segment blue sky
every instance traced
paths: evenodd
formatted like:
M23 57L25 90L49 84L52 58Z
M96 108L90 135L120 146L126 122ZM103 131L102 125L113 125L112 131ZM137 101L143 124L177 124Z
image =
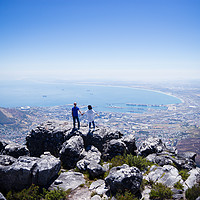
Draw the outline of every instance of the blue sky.
M59 79L72 80L104 80L127 80L131 81L140 80L171 80L200 79L200 0L0 0L0 76L2 80L9 79L45 79L57 80Z

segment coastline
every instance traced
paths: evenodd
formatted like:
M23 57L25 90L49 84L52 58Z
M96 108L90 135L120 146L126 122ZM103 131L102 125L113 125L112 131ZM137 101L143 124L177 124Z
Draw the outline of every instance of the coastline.
M186 102L181 98L173 94L164 92L162 91L157 90L153 89L145 88L134 86L128 86L116 85L106 84L106 85L94 83L76 83L73 85L81 85L96 86L107 87L111 87L126 88L133 89L144 90L154 92L163 94L169 96L173 97L180 100L182 104L183 103ZM172 104L165 104L168 105L174 105ZM179 102L178 104L180 104Z

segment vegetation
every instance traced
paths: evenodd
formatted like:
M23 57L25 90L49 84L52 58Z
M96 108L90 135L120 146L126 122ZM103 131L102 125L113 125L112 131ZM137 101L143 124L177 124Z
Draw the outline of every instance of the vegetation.
M158 183L154 184L152 189L150 193L150 199L158 200L171 199L173 194L173 193L170 188L169 188L161 183Z
M178 182L174 184L174 188L183 190L184 187L180 182L179 180Z
M185 193L186 199L189 200L196 200L198 196L199 198L200 195L200 183L195 185L191 188L188 188Z
M148 161L144 158L140 156L134 156L131 154L126 154L128 155L118 156L117 156L111 159L111 161L108 161L112 163L112 167L120 166L124 164L126 164L130 166L130 167L134 166L141 170L142 171L146 169L149 165L152 165L152 163Z
M118 200L137 200L139 199L135 197L131 192L125 191L125 193L124 194L118 193L116 194L115 198Z
M62 189L58 187L57 190L55 189L51 191L47 192L46 193L45 198L43 199L48 200L66 200L68 195L69 195L70 191L71 190L65 191Z
M188 171L184 169L179 171L179 175L181 175L181 176L184 181L186 181L189 176Z
M49 191L48 192L45 188L41 193L39 187L33 184L27 189L25 189L20 192L11 192L13 191L8 192L7 196L6 197L7 200L42 200L66 200L68 195L69 195L70 191L71 190L65 191L58 187L59 188Z

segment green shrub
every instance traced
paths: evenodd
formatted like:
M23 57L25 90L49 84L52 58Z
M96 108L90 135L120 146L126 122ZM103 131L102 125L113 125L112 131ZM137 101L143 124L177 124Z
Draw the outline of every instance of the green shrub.
M125 156L121 156L120 155L116 156L109 161L111 164L112 162L112 166L110 167L115 167L120 166L124 164L126 164L124 157Z
M125 191L125 193L124 194L118 193L116 194L115 198L118 200L139 200L136 198L135 197L131 192Z
M150 165L152 165L152 163L148 161L144 158L140 156L133 156L132 154L128 154L128 156L127 154L125 158L126 164L128 164L130 166L134 166L141 170L142 171L148 167Z
M62 189L58 187L57 189L52 190L48 192L47 193L45 196L45 200L63 200L67 199L67 195L71 192L69 191L71 190L65 191Z
M154 184L152 189L150 193L150 199L158 200L171 199L173 194L173 193L170 188L169 188L161 183L158 183Z
M181 176L184 181L186 181L189 176L188 171L184 169L179 171L179 175L181 175Z
M184 187L180 182L179 180L178 182L174 184L174 188L183 190Z
M198 184L194 185L192 188L188 188L185 193L186 199L189 200L196 200L196 198L200 196L200 184Z
M11 192L13 191L8 192L7 196L6 197L7 200L28 200L26 199L31 200L39 200L43 197L42 196L39 191L39 187L34 185L33 183L28 189L24 189L20 192Z
M121 165L126 164L130 166L130 167L134 166L141 170L142 171L148 167L146 166L152 165L152 163L148 161L144 158L140 156L134 156L131 154L126 154L128 155L118 156L117 156L111 159L111 161L108 161L112 163L112 167L121 166Z
M7 196L6 197L7 200L63 200L67 199L68 194L69 196L70 190L66 191L63 190L58 187L58 188L51 191L47 191L46 189L43 189L43 192L40 192L39 187L33 184L27 189L25 189L20 192L11 192L13 191L8 192Z

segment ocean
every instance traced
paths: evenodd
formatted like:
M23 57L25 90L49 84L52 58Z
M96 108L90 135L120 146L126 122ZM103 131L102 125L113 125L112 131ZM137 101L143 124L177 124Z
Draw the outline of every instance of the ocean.
M0 81L0 107L4 107L9 108L30 106L31 107L42 107L57 106L62 105L71 106L73 102L77 102L77 105L83 107L89 104L91 104L95 110L100 111L134 113L140 113L144 112L148 109L168 109L165 105L172 104L176 104L181 103L181 100L173 96L167 95L166 94L154 91L127 87L113 86L104 86L100 85L68 83L69 82L57 83L45 83L41 82L21 81Z

